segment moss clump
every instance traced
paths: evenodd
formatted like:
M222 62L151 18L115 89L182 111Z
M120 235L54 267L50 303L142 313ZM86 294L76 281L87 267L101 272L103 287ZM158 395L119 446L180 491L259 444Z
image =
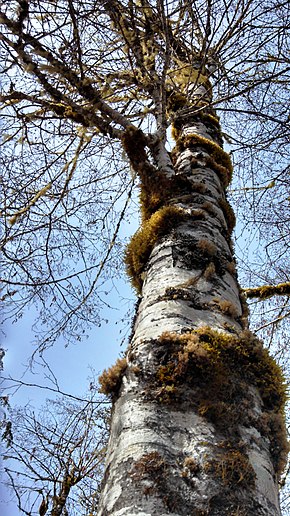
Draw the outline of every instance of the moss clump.
M240 319L240 321L244 329L247 329L248 327L248 323L249 313L250 313L248 304L244 292L240 289L239 293L239 297L242 310L242 315Z
M241 451L235 447L231 449L219 451L214 459L207 462L204 466L204 471L209 474L218 479L226 486L231 488L236 487L243 487L247 488L251 487L255 487L255 483L256 475L254 470L245 451Z
M145 149L146 145L146 138L144 134L141 130L137 128L132 125L124 131L121 139L123 147L129 158L131 163L135 170L139 170L139 164L147 160L147 157Z
M183 463L183 467L185 475L186 475L189 473L193 475L197 475L201 468L199 463L195 458L190 456L185 458Z
M225 199L220 199L219 201L219 205L221 208L224 214L228 229L229 233L230 236L236 224L236 219L234 211L231 206L229 202Z
M189 123L193 122L192 121L192 112L195 108L194 121L198 123L202 123L206 126L208 133L212 135L213 139L222 142L222 136L219 119L214 109L210 108L208 104L203 102L196 102L195 104L188 102L184 105L190 106ZM171 118L173 119L172 132L172 136L176 142L182 133L182 128L186 122L187 115L186 110L183 110L181 117L180 115L172 110L171 113ZM182 109L183 105L179 105L178 109Z
M212 114L208 113L205 113L201 112L200 114L199 112L199 117L206 123L212 124L216 126L219 130L220 128L220 119L216 114L214 111Z
M129 474L135 484L140 485L145 496L156 494L158 495L169 512L174 512L184 501L176 490L174 484L169 477L170 473L169 465L158 451L152 451L140 457L133 465Z
M201 239L197 242L197 246L202 252L208 256L212 256L216 255L217 251L217 249L216 245L212 242L206 239Z
M167 110L169 114L177 111L182 108L186 105L188 104L188 99L186 95L180 92L177 92L173 91L167 95Z
M154 213L149 220L145 221L139 230L135 233L127 247L125 254L125 262L128 274L131 279L132 285L136 288L137 292L141 291L143 280L141 276L143 272L152 250L158 239L167 234L180 223L188 218L188 215L178 208L169 206L165 206Z
M215 459L207 462L204 466L204 471L209 474L218 479L226 486L230 488L238 487L243 488L255 488L255 483L256 475L247 455L245 452L240 450L235 448L220 451Z
M290 450L290 444L288 441L288 437L286 428L284 415L280 412L281 413L276 413L273 411L264 413L259 420L259 429L262 434L269 438L270 442L270 449L273 460L274 468L277 473L278 477L282 474L285 469L287 462L287 457Z
M219 211L213 203L209 201L205 201L201 206L202 209L206 210L208 214L215 218L218 218L219 216Z
M230 156L215 142L196 134L189 134L180 137L177 141L176 145L171 154L175 156L189 147L202 147L210 156L206 159L207 163L211 168L215 170L222 179L223 184L226 186L230 183L232 176L233 168Z
M199 341L207 351L217 356L218 360L222 362L230 368L235 367L239 364L242 369L244 377L258 387L260 394L265 406L269 410L274 410L278 412L284 409L286 398L286 383L281 368L271 356L267 350L263 348L261 341L249 331L243 331L238 337L220 333L209 328L200 328L194 332L199 336Z
M237 319L239 315L239 313L236 305L234 305L231 301L216 297L212 299L212 301L208 304L211 306L222 312L224 314L235 319Z
M216 173L219 178L221 182L223 187L226 188L230 183L232 179L232 172L233 174L232 168L228 168L222 164L218 163L213 157L209 156L205 158L206 165L210 168Z
M191 186L192 192L196 192L198 193L205 194L209 192L209 191L206 185L200 182L191 182Z
M267 285L259 287L254 288L244 289L244 292L248 299L249 298L255 298L266 299L271 297L275 295L281 295L283 296L290 295L290 282L286 282L275 285Z
M99 392L106 395L112 395L117 393L119 389L121 384L122 378L127 367L127 362L126 358L118 359L115 364L109 368L104 370L102 374L99 377L99 381L100 387Z
M132 468L130 475L134 481L137 481L145 479L149 477L150 479L157 480L160 475L164 476L167 468L164 459L157 451L153 451L143 455L139 460L135 462Z
M186 194L190 194L194 191L190 180L185 176L181 174L168 178L158 171L153 174L147 173L145 170L145 174L140 174L141 180L141 186L140 199L142 220L143 222L149 219L153 213L169 202L173 198L175 199Z
M212 262L210 262L205 269L203 274L205 279L208 281L212 279L214 276L216 272L215 264Z
M237 270L236 263L234 260L232 261L227 262L226 267L227 272L231 275L236 278L237 274Z
M178 202L189 202L193 200L192 193L210 194L210 192L206 186L200 182L194 182L189 179L186 174L178 174L168 178L158 171L148 171L145 166L145 172L140 171L139 174L141 181L140 199L142 220L143 222L149 219L153 213L165 205ZM204 203L204 199L201 199L200 203ZM195 203L197 196L195 196Z
M230 428L234 429L240 425L255 427L270 440L273 463L276 473L280 475L284 467L288 449L284 420L284 408L286 400L286 386L281 369L256 337L250 331L243 331L239 336L215 331L207 327L203 327L182 335L165 333L157 340L156 357L160 364L156 372L155 380L156 398L162 402L179 404L193 389L194 397L187 400L196 408L197 413L206 418L223 432ZM258 418L254 408L255 404L251 387L257 388L263 402L263 418ZM190 389L184 390L185 383Z

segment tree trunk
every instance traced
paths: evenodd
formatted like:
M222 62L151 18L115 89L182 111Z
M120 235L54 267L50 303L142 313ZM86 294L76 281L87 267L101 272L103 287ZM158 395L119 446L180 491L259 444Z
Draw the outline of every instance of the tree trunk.
M126 362L120 361L100 378L104 392L112 391L113 403L111 433L103 489L98 515L147 515L279 515L277 480L284 460L285 444L283 417L284 388L280 371L259 342L247 329L247 315L238 285L230 235L234 224L234 217L225 195L225 188L230 181L231 167L229 156L223 151L219 123L214 112L208 108L194 110L189 107L175 110L174 135L177 144L171 155L175 173L155 177L142 186L144 221L128 248L127 261L135 287L141 288L141 300L136 317Z

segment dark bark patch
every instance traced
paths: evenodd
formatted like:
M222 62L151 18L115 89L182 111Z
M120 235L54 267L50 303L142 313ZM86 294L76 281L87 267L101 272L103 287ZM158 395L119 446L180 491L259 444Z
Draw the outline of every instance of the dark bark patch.
M172 254L173 264L178 266L178 263L184 268L188 270L205 270L211 263L214 264L217 276L222 276L226 271L226 266L228 262L228 253L217 249L214 243L212 243L210 234L208 234L208 238L203 238L202 241L195 238L186 237L186 241L178 238L172 245ZM208 232L204 234L207 235Z
M277 514L276 507L271 506L266 510L259 502L253 498L249 497L248 493L244 494L240 492L236 493L229 491L222 492L210 498L208 511L206 514L210 516L269 516L269 514Z
M180 506L184 505L184 500L174 485L174 482L171 482L169 478L170 474L170 466L161 455L158 451L153 451L143 455L138 461L133 463L131 470L129 474L134 483L142 487L143 493L146 496L158 496L162 501L164 505L170 512L180 508ZM185 514L182 511L181 514Z

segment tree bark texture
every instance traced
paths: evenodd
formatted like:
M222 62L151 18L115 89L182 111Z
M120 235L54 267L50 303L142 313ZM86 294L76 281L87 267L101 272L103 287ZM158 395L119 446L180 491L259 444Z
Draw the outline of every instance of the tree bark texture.
M147 202L143 224L128 251L134 283L141 293L126 361L120 361L107 372L101 382L111 381L110 388L113 398L112 426L102 495L99 506L99 516L200 515L258 515L280 516L277 484L285 456L285 438L283 422L284 387L280 371L257 339L247 328L247 313L238 283L230 234L234 225L234 216L226 198L225 189L231 178L231 165L228 155L223 151L220 127L214 111L207 108L193 112L189 108L176 110L173 131L177 143L171 155L175 175L165 172L159 186L142 185L141 197ZM159 190L161 198L150 208L150 189Z

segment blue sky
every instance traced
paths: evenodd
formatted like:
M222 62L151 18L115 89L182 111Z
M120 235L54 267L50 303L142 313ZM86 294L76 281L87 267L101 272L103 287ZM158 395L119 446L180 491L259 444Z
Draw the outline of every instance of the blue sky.
M122 344L126 325L122 322L134 297L128 282L118 281L117 286L122 295L122 299L117 299L116 294L110 300L115 309L105 308L102 314L109 322L93 329L90 333L88 339L66 347L59 341L46 353L45 357L58 381L61 391L78 396L83 394L87 390L88 378L92 376L91 368L98 372L111 365L126 348L126 342ZM33 375L27 367L30 357L34 350L32 343L34 334L31 329L35 314L33 310L29 310L17 324L6 323L5 328L6 335L3 346L6 351L4 362L4 375L21 379L25 382L52 386L44 377L45 372L41 366L36 366ZM21 387L10 399L12 406L19 405L23 406L28 403L36 407L41 407L46 398L54 398L53 393L34 387ZM0 516L18 516L22 513L17 508L16 502L8 502L9 496L6 489L2 488L0 499ZM131 328L129 323L126 328Z

